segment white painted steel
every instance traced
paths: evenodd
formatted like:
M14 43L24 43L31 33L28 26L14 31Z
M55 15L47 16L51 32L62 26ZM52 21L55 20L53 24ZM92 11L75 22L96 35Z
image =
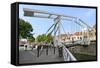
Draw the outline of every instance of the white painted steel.
M77 60L67 48L63 45L63 53L64 61L77 61Z

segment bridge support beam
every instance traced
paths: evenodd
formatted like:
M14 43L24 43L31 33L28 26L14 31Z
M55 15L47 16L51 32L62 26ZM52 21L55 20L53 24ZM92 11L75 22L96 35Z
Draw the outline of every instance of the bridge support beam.
M54 19L54 23L58 25L55 25L54 34L54 46L58 46L60 41L60 22L61 18L60 20L61 16L56 16L58 17ZM58 35L58 36L57 37L57 35Z

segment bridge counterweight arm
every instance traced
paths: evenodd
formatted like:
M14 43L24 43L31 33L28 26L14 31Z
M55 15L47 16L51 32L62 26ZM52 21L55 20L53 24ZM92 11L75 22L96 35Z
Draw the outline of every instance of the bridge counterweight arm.
M41 10L28 9L28 8L25 8L23 10L24 11L24 16L38 17L39 18L55 19L55 18L58 18L60 16L60 19L62 19L62 20L67 20L67 21L74 21L75 23L84 28L84 27L88 27L88 29L92 29L90 26L85 23L84 21L81 20L80 18L74 17L73 16L63 15L63 14L56 14L56 13L51 13L46 11L41 11ZM35 13L38 14L38 15L35 15ZM42 15L39 15L39 14L42 14ZM45 16L45 13L47 16ZM27 14L25 14L27 12ZM29 15L27 15L29 13ZM38 13L39 13L39 14ZM43 14L44 14L44 15Z
M33 9L23 8L24 14L26 12L30 12L35 14L36 13L46 14L50 15L59 16L71 18L76 18L76 17L65 15L61 14L51 13L46 11L36 10ZM49 18L48 16L47 18Z

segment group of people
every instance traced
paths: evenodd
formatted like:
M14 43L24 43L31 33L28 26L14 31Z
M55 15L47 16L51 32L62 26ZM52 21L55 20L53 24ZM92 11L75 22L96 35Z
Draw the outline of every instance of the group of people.
M34 47L35 49L36 47L37 53L37 57L41 56L40 55L41 50L42 48L45 49L46 55L48 55L48 51L49 47L53 48L54 52L55 55L55 49L57 48L59 55L58 53L59 57L62 57L63 55L63 47L61 46L55 47L53 42L50 44L52 45L51 47L49 43L49 46L48 43L43 44L39 43L34 43L34 45L31 45L32 51ZM28 45L26 43L24 46L25 49L23 50L27 51Z

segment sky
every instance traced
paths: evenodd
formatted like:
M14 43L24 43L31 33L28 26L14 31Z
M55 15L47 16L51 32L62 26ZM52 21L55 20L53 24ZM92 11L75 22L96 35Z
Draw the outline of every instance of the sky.
M24 16L23 8L27 8L32 9L41 10L53 13L66 15L71 16L77 17L81 19L87 24L92 27L93 27L94 24L95 26L96 20L96 9L90 8L82 8L68 7L64 7L50 6L46 6L34 5L30 5L20 4L19 7L19 18L20 18L28 22L32 25L33 29L33 32L31 33L34 33L34 37L37 37L38 35L46 33L46 32L49 28L54 22L54 20L52 19L39 18L33 17L28 17ZM82 27L74 23L73 21L61 20L61 21L63 28L61 27L60 29L62 34L64 34L63 27L66 33L78 32L82 30Z

